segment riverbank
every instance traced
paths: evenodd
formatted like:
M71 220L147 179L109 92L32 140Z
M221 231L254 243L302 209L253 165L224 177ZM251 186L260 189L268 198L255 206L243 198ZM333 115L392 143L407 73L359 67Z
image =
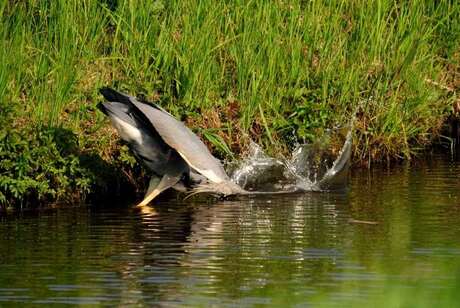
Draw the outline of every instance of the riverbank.
M271 154L287 153L296 142L312 142L326 134L328 128L346 124L355 112L357 116L354 141L354 162L358 165L368 165L375 162L408 159L440 140L443 129L448 120L458 121L458 90L460 86L460 5L447 2L431 3L396 4L391 1L337 1L327 4L321 2L265 3L245 1L230 4L212 1L142 1L135 5L128 0L83 2L58 0L48 3L40 1L16 2L6 1L0 5L1 26L0 71L0 204L16 207L30 203L72 202L89 196L124 195L123 188L131 192L142 191L145 176L106 119L94 106L102 99L97 89L108 85L156 102L184 121L207 142L215 155L222 159L240 155L252 138Z

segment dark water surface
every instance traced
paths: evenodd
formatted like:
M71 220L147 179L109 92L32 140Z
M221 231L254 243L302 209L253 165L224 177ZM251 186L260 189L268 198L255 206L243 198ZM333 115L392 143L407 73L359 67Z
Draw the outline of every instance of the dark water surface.
M166 201L157 204L155 214L150 215L137 213L125 207L107 205L95 207L53 210L32 214L0 218L0 306L67 304L142 306L196 306L200 307L251 306L316 306L453 307L460 305L460 163L438 158L412 167L398 167L388 171L354 171L349 191L345 193L314 193L198 203Z

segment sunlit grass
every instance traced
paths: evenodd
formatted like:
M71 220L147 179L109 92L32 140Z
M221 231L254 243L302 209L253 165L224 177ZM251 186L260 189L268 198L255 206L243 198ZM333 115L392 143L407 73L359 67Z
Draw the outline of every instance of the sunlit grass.
M199 130L221 156L240 151L249 138L255 139L273 152L299 141L311 141L322 134L326 128L347 123L354 112L359 111L356 129L355 159L359 161L401 157L408 158L436 137L445 118L451 111L455 95L435 84L450 86L452 71L459 67L460 5L452 1L417 1L400 3L388 0L372 1L270 1L128 1L57 1L4 1L0 6L1 21L0 28L0 99L3 108L13 109L14 124L21 123L71 127L78 133L84 146L91 146L90 138L99 139L96 128L103 119L92 108L101 99L96 90L103 85L109 85L158 102Z
M453 96L425 80L434 80L442 84L448 81L446 65L458 65L459 5L444 1L438 3L381 1L281 2L237 1L228 3L221 1L143 1L139 3L125 0L115 6L109 1L52 1L5 2L0 7L2 15L0 93L3 103L17 105L19 117L27 117L38 123L79 127L81 119L88 119L86 107L100 100L96 90L101 85L112 85L135 94L143 94L164 104L178 116L187 117L199 127L216 131L217 138L208 139L214 144L217 140L233 145L233 150L239 150L232 140L246 134L262 142L266 147L275 149L291 140L310 141L334 124L344 124L358 110L356 157L360 159L379 159L386 155L410 157L416 147L428 144L437 133L452 104ZM214 127L201 116L213 110L219 112L219 127ZM224 116L230 100L237 112L237 124Z

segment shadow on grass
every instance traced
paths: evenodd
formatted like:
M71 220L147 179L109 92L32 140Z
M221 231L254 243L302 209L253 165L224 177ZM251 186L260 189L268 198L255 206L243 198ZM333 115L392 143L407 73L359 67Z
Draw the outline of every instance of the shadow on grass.
M41 127L28 127L0 130L0 208L7 208L20 209L44 207L59 204L69 204L106 201L116 201L121 202L134 199L136 191L137 182L141 182L143 175L139 167L131 168L116 158L109 163L103 159L95 152L81 150L77 135L67 128L59 127Z
M63 156L75 155L78 159L81 167L89 172L92 176L92 181L90 190L84 201L89 203L112 202L118 202L123 203L131 201L135 199L137 190L136 186L138 181L142 181L142 173L140 168L130 168L124 165L119 160L112 160L112 162L108 162L102 158L99 154L92 152L85 152L81 151L78 145L78 138L76 134L68 129L60 127L54 127L49 129L53 134L56 145Z

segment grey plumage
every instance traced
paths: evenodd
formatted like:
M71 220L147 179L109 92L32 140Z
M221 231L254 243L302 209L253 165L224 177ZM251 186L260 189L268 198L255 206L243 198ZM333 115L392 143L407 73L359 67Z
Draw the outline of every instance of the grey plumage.
M171 152L171 148L160 138L158 134L138 112L131 106L127 104L118 102L109 102L102 103L98 106L109 118L121 137L128 145L138 160L148 169L159 175L163 175L164 164L166 163ZM138 129L143 126L146 129Z
M153 108L149 105L141 103L134 99L132 102L149 120L166 144L173 148L187 162L189 166L208 178L212 182L219 183L229 181L229 179L221 164L216 158L212 156L208 149L200 139L187 127L168 113L158 108Z
M149 189L144 199L139 205L143 206L149 202L160 193L168 188L173 187L180 181L183 176L187 177L190 170L188 166L176 151L166 144L152 125L148 119L133 103L133 98L114 91L108 88L104 88L100 91L108 101L98 105L99 109L107 115L123 140L127 142L135 156L146 168L152 172L152 178L150 182ZM179 190L184 185L177 185Z
M213 157L205 145L192 131L166 111L157 105L144 103L131 96L121 93L109 88L104 88L99 91L108 102L102 103L98 106L111 120L113 124L120 134L121 138L127 142L137 159L141 161L157 178L152 179L147 193L144 199L139 205L144 206L164 190L175 185L184 177L190 181L198 181L197 192L212 192L227 195L245 192L242 188L230 181L220 162Z

